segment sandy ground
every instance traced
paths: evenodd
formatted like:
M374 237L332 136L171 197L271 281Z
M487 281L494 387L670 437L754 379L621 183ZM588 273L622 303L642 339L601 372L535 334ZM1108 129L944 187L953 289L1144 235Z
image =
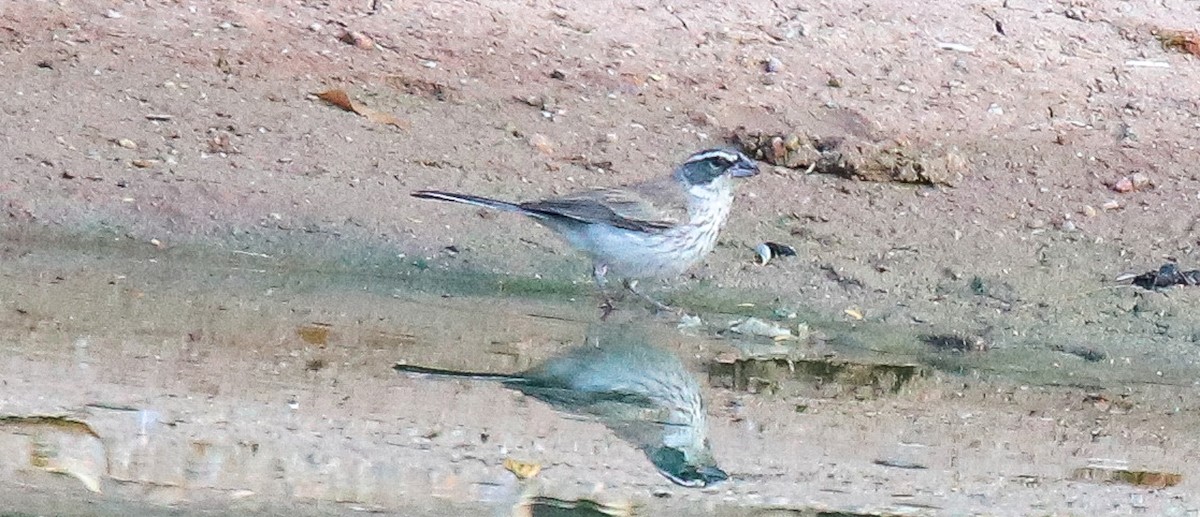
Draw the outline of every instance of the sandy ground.
M97 436L65 438L65 449L91 451L101 495L26 464L30 432L6 426L4 492L25 512L153 511L168 506L201 511L450 513L508 508L521 489L498 464L508 455L544 461L546 491L572 497L594 491L658 508L826 508L923 514L1196 515L1199 327L1197 287L1152 292L1113 282L1120 273L1151 271L1167 260L1200 269L1200 76L1197 57L1161 46L1156 31L1200 27L1200 9L1188 1L958 2L934 10L919 3L633 2L372 2L9 2L0 7L0 156L4 344L2 415L69 415L88 424ZM693 310L717 326L738 300L802 315L839 337L820 351L929 364L936 371L895 394L865 396L797 386L766 395L711 388L714 450L734 481L697 492L669 486L638 453L594 424L572 421L493 387L398 378L386 367L397 359L500 370L518 369L579 337L595 315L586 262L535 225L408 197L411 189L444 188L518 199L656 178L687 154L741 131L807 135L955 157L948 185L869 182L779 167L741 184L734 214L717 250L692 277L657 289L672 301L720 300ZM1163 490L1071 480L1071 473L1094 458L1125 460L1131 468L1183 473L1181 485ZM646 317L698 370L730 345L711 332L678 333L670 320ZM936 358L911 337L954 332L986 345L984 352ZM392 125L337 109L311 95L335 87L396 121ZM793 245L799 256L757 266L750 248L764 240ZM299 337L312 322L333 324L336 338L320 347ZM448 287L447 278L487 278L488 288ZM1150 183L1128 193L1112 187L1135 173ZM921 471L875 465L888 458L923 464ZM374 43L357 47L338 39L348 29ZM146 410L162 428L147 435ZM306 369L313 358L337 367Z

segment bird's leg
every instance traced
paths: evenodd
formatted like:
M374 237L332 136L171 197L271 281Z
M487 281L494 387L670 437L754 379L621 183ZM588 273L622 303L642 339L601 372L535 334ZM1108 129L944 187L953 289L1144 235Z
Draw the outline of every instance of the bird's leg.
M593 269L593 276L594 280L601 291L605 293L607 284L606 276L608 268L606 264L599 262L595 262Z
M607 281L605 276L608 268L606 264L595 262L593 270L593 277L601 293L602 302L599 307L602 311L601 320L606 320L616 309L614 301L607 288Z
M653 305L660 310L668 312L680 312L679 310L665 304L643 293L637 288L638 280L627 280L623 283L627 289L634 294L642 298Z

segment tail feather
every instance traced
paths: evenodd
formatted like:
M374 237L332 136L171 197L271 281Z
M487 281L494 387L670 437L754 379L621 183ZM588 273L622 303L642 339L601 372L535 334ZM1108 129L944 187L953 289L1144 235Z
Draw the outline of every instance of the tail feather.
M513 203L477 196L433 190L414 191L411 195L418 198L439 200L466 204L503 211L518 212L523 211L519 205Z
M443 377L462 378L474 380L507 382L517 381L522 378L514 375L498 374L478 372L459 371L403 364L398 364L393 365L393 369L399 372Z

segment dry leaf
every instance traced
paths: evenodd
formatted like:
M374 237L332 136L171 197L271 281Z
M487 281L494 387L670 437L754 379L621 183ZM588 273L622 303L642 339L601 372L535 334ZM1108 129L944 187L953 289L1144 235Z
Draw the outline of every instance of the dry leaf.
M349 111L356 112L353 104L348 95L344 90L338 89L332 89L316 94L317 97L344 110Z
M332 89L316 94L318 98L344 110L353 112L368 119L373 122L381 124L390 125L402 129L408 129L409 123L389 113L378 111L365 106L350 99L349 95L343 89Z
M1165 48L1178 50L1200 57L1200 32L1185 30L1159 30L1155 34Z
M330 333L332 326L324 323L314 323L299 326L296 331L298 336L305 342L313 345L324 346L328 344Z
M515 475L518 479L523 480L529 479L535 477L540 473L541 465L536 463L529 463L516 460L510 458L506 458L503 463L504 467Z

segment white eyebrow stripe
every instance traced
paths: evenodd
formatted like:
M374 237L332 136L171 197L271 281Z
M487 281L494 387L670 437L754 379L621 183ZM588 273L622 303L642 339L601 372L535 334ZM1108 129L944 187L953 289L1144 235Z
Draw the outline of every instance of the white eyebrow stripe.
M716 157L722 158L730 162L736 162L740 160L740 156L735 153L719 149L713 149L715 150L704 151L691 156L685 163L692 163L705 160Z

